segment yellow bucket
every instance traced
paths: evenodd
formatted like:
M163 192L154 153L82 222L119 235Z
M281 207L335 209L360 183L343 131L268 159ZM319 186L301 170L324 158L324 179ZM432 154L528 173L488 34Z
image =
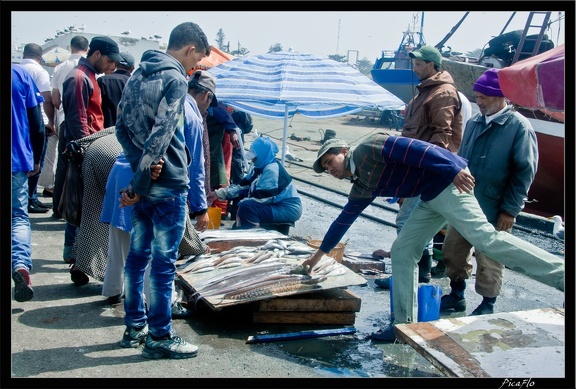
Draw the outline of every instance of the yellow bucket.
M221 215L222 209L218 207L214 207L212 206L208 208L208 214L209 218L208 225L208 229L213 229L215 230L220 228L221 222Z
M335 259L337 262L342 263L346 245L347 245L347 241L346 243L338 243L335 248L334 248L327 254L326 255ZM311 247L318 250L322 242L322 240L316 240L308 239L307 244Z

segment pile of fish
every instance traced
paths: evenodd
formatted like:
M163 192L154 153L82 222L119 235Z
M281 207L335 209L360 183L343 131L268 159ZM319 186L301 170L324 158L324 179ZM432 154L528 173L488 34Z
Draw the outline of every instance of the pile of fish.
M245 246L237 246L230 250L222 252L218 254L202 254L194 257L179 267L179 273L198 273L247 265L282 261L282 258L306 258L316 251L305 244L295 241L285 241L281 239L274 239L259 247Z
M271 297L280 294L307 291L320 288L319 284L328 278L343 274L347 271L332 258L325 256L318 263L308 274L299 263L294 263L293 258L301 259L309 257L316 250L300 242L287 242L280 239L274 239L259 247L239 246L227 251L217 254L202 254L180 266L178 270L179 274L192 274L215 271L214 275L202 278L194 284L195 293L190 297L196 302L202 298L220 296L224 299L250 299Z

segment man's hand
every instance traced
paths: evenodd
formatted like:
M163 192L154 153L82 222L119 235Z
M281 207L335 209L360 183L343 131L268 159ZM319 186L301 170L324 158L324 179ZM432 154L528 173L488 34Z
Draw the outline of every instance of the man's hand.
M317 264L325 253L321 250L319 248L316 252L302 263L303 268L310 274L312 273L312 270Z
M140 198L140 195L134 192L133 192L131 187L123 189L120 191L121 197L119 200L120 204L119 207L124 207L133 205L138 202L139 202Z
M57 133L55 129L55 126L53 122L50 122L45 125L46 137L47 135L47 137L55 135L57 135Z
M497 223L496 228L499 231L506 231L510 230L513 226L515 221L514 217L504 212L500 212Z
M240 148L240 144L238 134L236 131L230 133L230 140L232 144L235 149L239 149Z
M156 180L159 176L162 170L162 167L164 163L164 159L160 159L157 164L152 164L151 167L151 178L152 180Z
M27 173L27 177L31 177L36 175L40 173L40 164L34 164L34 170L30 171Z
M207 203L210 207L214 202L214 201L218 200L218 197L215 191L210 191L207 195Z
M209 218L208 213L204 213L203 215L199 215L195 217L196 221L194 229L200 232L204 232L207 228L208 226Z
M456 176L453 181L453 183L460 192L472 193L475 185L475 180L473 176L467 171L463 168Z

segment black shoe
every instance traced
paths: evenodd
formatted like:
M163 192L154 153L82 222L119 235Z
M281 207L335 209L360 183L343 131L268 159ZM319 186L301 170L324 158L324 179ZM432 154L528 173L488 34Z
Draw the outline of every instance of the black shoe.
M429 283L431 278L432 257L429 253L428 250L424 250L424 251L418 263L418 283Z
M37 207L48 209L52 209L52 205L50 204L45 204L40 201L36 198L34 199L29 201L29 207L30 205L34 205Z
M424 275L419 275L418 282L421 283L429 283L431 279L431 273L428 273Z
M119 295L111 296L110 296L105 300L106 304L111 305L116 305L120 303L122 299L122 294L117 294Z
M437 264L436 266L431 269L431 276L435 278L441 278L446 277L445 269L445 265L442 264L442 265Z
M50 210L47 208L41 207L32 202L29 202L28 208L28 212L31 213L46 213Z
M89 281L89 277L81 271L80 271L76 265L72 263L71 266L70 270L71 278L72 282L77 286L82 286L88 283Z
M390 289L390 276L386 275L386 276L380 278L376 278L374 281L376 286L377 286L384 289Z
M494 312L493 306L483 302L469 315L472 316L489 314L493 314Z
M30 279L30 275L28 269L21 268L13 273L12 277L15 283L14 298L17 302L23 302L28 301L33 298L33 294L34 294Z
M183 319L191 317L193 314L192 310L190 310L183 306L180 302L177 302L172 305L171 311L172 313L172 319Z
M53 191L50 191L46 189L44 189L42 193L43 197L47 197L52 198L53 196Z
M384 329L381 329L376 332L375 332L370 335L370 339L375 340L373 341L390 342L395 342L396 338L394 330L394 325L390 325Z
M442 297L440 307L440 312L444 312L452 310L456 312L466 311L466 302L465 298L458 299L451 294L449 294Z

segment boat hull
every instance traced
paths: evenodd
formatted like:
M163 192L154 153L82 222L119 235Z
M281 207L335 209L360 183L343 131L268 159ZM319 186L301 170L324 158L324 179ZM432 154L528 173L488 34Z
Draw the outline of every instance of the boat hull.
M475 102L476 100L472 89L475 82L488 68L486 67L474 64L456 61L444 58L442 60L442 68L448 72L451 75L458 90L466 96L470 102Z
M524 211L530 213L547 217L555 215L560 215L564 220L565 212L565 185L564 180L565 176L564 165L565 151L564 124L560 123L554 123L536 119L529 119L536 133L538 143L539 157L537 172L533 183L530 188L528 195L529 201L526 205Z
M399 98L407 104L417 92L416 87L419 82L418 78L415 72L410 69L373 69L371 72L372 80Z

